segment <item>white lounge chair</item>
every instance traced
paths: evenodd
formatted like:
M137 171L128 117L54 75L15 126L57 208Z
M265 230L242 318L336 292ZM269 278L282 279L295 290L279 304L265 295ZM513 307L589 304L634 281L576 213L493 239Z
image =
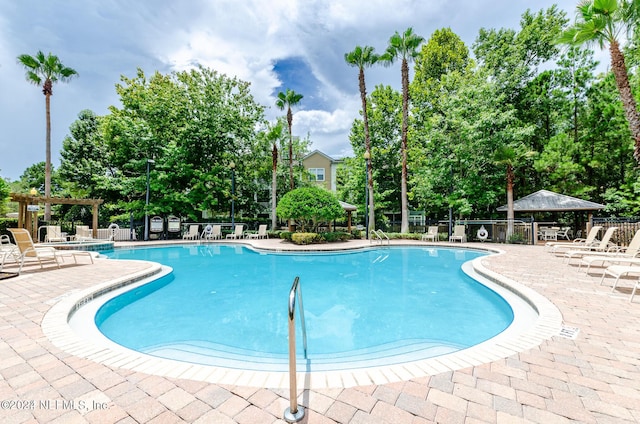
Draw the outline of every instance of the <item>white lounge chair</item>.
M611 291L614 291L621 277L632 275L637 275L638 279L634 283L629 301L632 301L637 289L640 288L640 266L631 266L613 265L608 267L603 274L600 284L603 284L604 278L608 275L616 278L615 279Z
M635 263L640 264L640 258L637 256L640 255L640 230L638 230L630 242L626 249L618 250L611 252L585 252L582 256L579 268L580 269L582 265L587 265L586 272L588 273L592 265L596 263L600 263L603 265L606 263L614 264L629 263Z
M267 226L266 224L263 224L259 225L258 233L254 233L248 234L248 238L253 239L257 239L268 238L267 230Z
M612 247L610 244L610 240L613 234L617 231L618 227L609 227L605 233L602 239L597 245L583 246L576 246L570 250L564 253L565 259L567 263L571 261L571 259L576 258L580 258L585 255L585 252L605 252ZM587 255L590 253L586 253Z
M241 224L237 224L239 225L235 225L235 227L234 232L226 235L227 240L228 239L236 239L243 238L243 225Z
M46 230L47 230L45 237L45 242L63 242L67 241L66 237L63 236L60 226L46 226Z
M221 225L212 225L208 224L204 229L201 235L201 238L205 240L213 240L220 239L222 238Z
M188 232L187 232L183 235L183 239L192 240L196 240L200 238L199 225L197 224L190 224L189 227Z
M454 229L454 233L449 237L449 242L454 242L458 239L461 243L467 241L465 229L465 225L455 225Z
M89 241L94 240L90 229L88 225L77 225L76 228L76 233L74 237L75 241Z
M438 226L429 226L427 232L423 234L422 233L421 240L426 241L431 241L435 242L438 241Z
M567 242L557 242L557 241L545 243L545 250L549 250L555 253L558 249L563 248L571 249L577 246L585 246L592 245L597 242L596 238L599 232L602 228L602 226L593 226L589 232L586 238L578 238L574 239L571 243Z

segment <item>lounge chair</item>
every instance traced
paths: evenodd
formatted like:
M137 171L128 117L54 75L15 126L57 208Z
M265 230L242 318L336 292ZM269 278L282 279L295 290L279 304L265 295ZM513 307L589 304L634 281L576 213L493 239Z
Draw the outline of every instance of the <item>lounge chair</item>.
M77 225L76 228L76 233L74 237L75 241L89 241L94 240L90 229L88 225Z
M35 260L39 263L41 268L43 268L43 263L48 262L54 262L58 268L60 267L57 252L53 247L35 247L31 235L26 229L20 228L7 228L12 234L19 252L19 261L20 263L18 273L20 273L27 259L31 259Z
M200 239L199 225L197 224L191 224L190 223L189 228L187 233L186 231L182 238L186 240L195 240Z
M227 240L228 239L236 239L243 238L243 225L241 224L237 224L239 225L235 225L235 227L234 232L226 235Z
M603 274L600 284L603 284L604 278L608 275L616 278L615 279L611 291L614 291L621 277L625 276L634 275L638 275L638 280L634 282L634 284L629 301L632 301L637 289L640 288L640 266L631 266L613 265L608 267Z
M584 256L585 252L605 252L612 247L610 244L610 240L613 234L619 228L615 227L609 227L605 233L601 241L596 245L582 245L575 246L570 250L565 252L564 255L567 263L574 258L580 258ZM586 253L588 255L590 254Z
M33 242L31 235L25 228L7 228L12 234L19 252L19 258L20 266L18 272L19 274L27 259L36 261L40 264L40 268L43 268L43 263L48 262L55 262L58 268L60 267L60 261L64 262L64 258L73 257L75 264L78 256L88 257L91 263L95 263L93 258L96 252L85 251L81 250L57 250L50 246L36 247Z
M454 242L458 239L461 243L467 241L465 229L465 225L455 225L454 229L454 233L449 237L449 242Z
M549 242L545 243L545 250L550 250L555 253L560 248L564 248L571 249L577 246L585 246L592 245L595 243L597 243L596 238L599 232L602 228L602 226L593 226L589 232L586 238L578 238L574 239L571 243L567 242Z
M201 235L201 238L205 240L211 240L220 239L222 238L221 225L212 225L208 224L204 229Z
M257 239L268 238L267 230L267 226L266 224L263 224L259 225L258 233L254 233L248 234L248 238L253 239Z
M606 263L616 264L625 263L635 263L640 264L640 258L637 256L640 255L640 230L638 230L630 242L626 249L618 250L611 252L587 252L582 256L579 268L583 265L587 265L586 273L588 273L591 266L595 263L600 263L603 265Z
M0 271L2 271L4 264L8 258L12 258L16 262L20 260L20 253L16 245L12 243L10 237L5 234L0 236Z
M60 226L46 226L46 229L45 242L63 242L67 241L66 237L63 236Z
M429 226L427 232L423 234L422 233L421 240L425 241L429 241L429 240L434 242L438 241L438 226Z

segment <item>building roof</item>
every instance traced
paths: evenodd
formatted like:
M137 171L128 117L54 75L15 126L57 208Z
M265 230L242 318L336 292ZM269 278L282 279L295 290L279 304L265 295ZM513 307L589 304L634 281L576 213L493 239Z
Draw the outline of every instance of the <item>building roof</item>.
M328 160L333 163L339 163L343 161L344 160L340 159L333 158L326 154L316 149L303 157L303 161L310 157L316 155L320 155L324 157Z
M561 194L546 190L540 190L514 201L514 212L554 212L577 211L590 211L603 209L605 206L601 204ZM507 211L507 205L497 208L497 211L503 212Z

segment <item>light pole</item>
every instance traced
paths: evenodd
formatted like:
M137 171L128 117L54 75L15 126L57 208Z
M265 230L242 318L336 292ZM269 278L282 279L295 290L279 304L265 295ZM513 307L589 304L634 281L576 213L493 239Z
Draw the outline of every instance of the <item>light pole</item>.
M232 161L229 165L232 175L232 188L231 209L231 217L232 231L235 231L235 223L234 219L235 211L235 163Z
M365 186L365 229L366 233L365 235L366 239L369 239L369 168L370 152L366 151L364 154L365 164L366 185Z
M149 241L149 221L148 214L149 196L150 192L149 183L149 178L150 164L154 164L156 162L151 159L147 159L146 176L146 191L145 214L145 224L144 237L144 241Z

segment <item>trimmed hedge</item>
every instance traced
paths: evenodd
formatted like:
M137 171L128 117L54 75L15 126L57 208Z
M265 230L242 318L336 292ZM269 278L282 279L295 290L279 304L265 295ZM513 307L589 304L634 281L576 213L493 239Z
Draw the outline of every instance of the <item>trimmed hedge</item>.
M305 245L315 243L321 240L319 234L315 233L304 233L300 232L298 233L293 233L291 237L291 241L296 244L301 245Z

